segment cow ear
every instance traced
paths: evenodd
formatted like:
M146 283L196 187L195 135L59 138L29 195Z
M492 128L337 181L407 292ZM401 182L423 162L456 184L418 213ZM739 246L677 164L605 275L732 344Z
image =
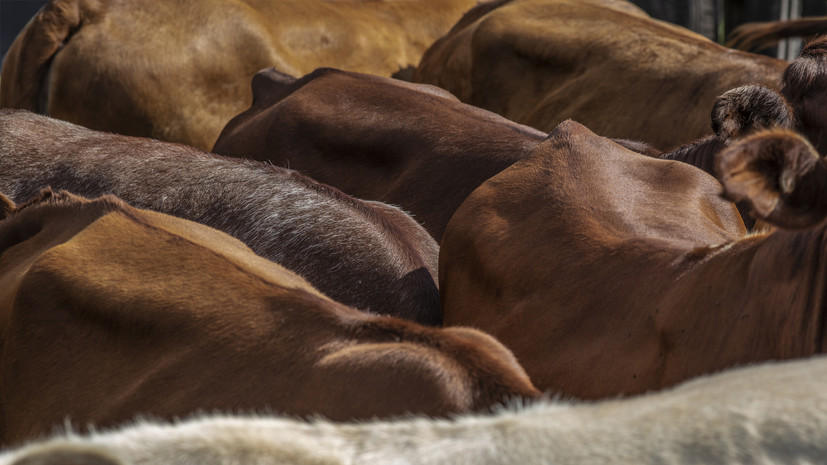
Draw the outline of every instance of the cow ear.
M13 212L17 208L14 202L4 194L0 193L0 220L4 219Z
M747 85L730 90L718 97L714 104L711 116L713 130L718 137L725 142L747 135L761 129L774 127L791 128L793 124L793 116L792 109L787 102L780 94L769 88L758 85Z
M735 202L743 200L749 203L758 218L781 228L798 229L810 227L822 221L827 214L827 165L807 140L793 131L780 129L762 131L738 140L717 155L716 162L716 173L725 190L725 196Z
M291 86L296 80L296 78L286 73L279 71L274 68L267 68L260 71L252 78L251 87L254 105L266 105L273 101L277 101L284 97L292 89Z

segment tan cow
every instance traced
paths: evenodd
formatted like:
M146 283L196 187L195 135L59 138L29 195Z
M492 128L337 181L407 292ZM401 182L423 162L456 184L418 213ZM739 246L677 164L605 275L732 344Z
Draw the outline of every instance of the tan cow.
M0 220L0 444L6 446L39 437L68 421L82 429L89 423L105 428L142 414L169 419L204 411L243 412L264 411L303 416L317 414L336 420L387 417L412 412L438 416L489 408L515 397L536 398L539 394L508 350L485 333L465 328L436 329L397 319L367 314L329 300L296 274L258 256L236 239L206 226L151 211L134 209L110 195L93 200L47 191Z
M4 61L0 91L0 106L28 109L96 129L184 143L208 150L227 121L250 104L249 80L258 70L274 66L285 72L300 75L324 65L388 76L402 68L416 65L425 49L445 33L477 0L391 0L367 1L284 0L274 1L252 0L53 0L40 11L14 41Z
M730 89L746 84L759 84L778 89L780 77L786 66L784 61L725 48L687 29L652 19L632 4L621 0L503 0L479 6L467 13L453 29L426 52L415 74L415 81L440 86L455 94L461 101L496 112L514 121L547 131L571 117L602 136L646 141L661 149L668 149L709 134L709 116L715 98Z
M823 336L825 320L823 247L824 224L799 231L776 230L772 233L747 236L733 204L721 198L721 187L716 179L686 164L639 156L573 122L563 122L529 155L475 190L451 218L441 242L439 275L445 325L471 325L493 334L513 351L539 388L587 399L644 392L669 386L689 378L736 365L772 359L785 359L823 352L827 346ZM805 177L819 158L805 140L785 129L770 133L787 144L782 151L767 144L754 152L768 151L774 155L746 170L735 163L724 177L738 174L750 199L779 186L797 208L794 218L781 222L767 212L779 201L765 200L767 207L756 208L759 217L776 225L803 227L824 216L821 212L803 215L819 187L818 176ZM723 153L730 157L747 152L743 141L734 143ZM791 159L795 170L782 170L784 157L797 151L807 155Z

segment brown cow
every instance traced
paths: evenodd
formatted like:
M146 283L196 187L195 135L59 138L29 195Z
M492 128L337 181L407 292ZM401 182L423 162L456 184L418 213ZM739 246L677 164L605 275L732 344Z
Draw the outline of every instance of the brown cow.
M254 101L252 107L229 122L213 150L217 153L252 158L290 167L357 197L393 203L411 213L439 241L452 214L472 191L486 180L525 156L531 148L545 138L545 134L475 107L459 103L451 94L430 86L414 85L386 78L322 68L298 80L269 68L256 75L252 82ZM774 125L791 126L791 111L781 96L767 87L746 86L728 92L717 99L712 124L717 134L664 154L647 144L616 140L627 148L649 155L684 161L712 173L715 154L732 138L756 129ZM745 222L754 222L745 214Z
M783 75L783 87L781 91L784 96L790 103L794 110L797 121L796 128L806 136L822 156L827 154L827 36L807 44L796 59L790 64Z
M733 204L720 197L721 187L716 179L685 164L639 156L573 122L563 122L529 156L494 177L475 190L453 216L442 239L440 257L440 284L445 325L470 325L485 330L509 346L539 388L587 399L638 393L669 386L692 377L736 365L771 359L785 359L824 352L824 268L820 263L825 225L796 232L782 231L747 236ZM786 189L810 189L799 174L778 176L774 182ZM756 170L773 174L779 163L756 163ZM742 153L745 149L736 142L723 153ZM807 146L806 141L795 136L794 145Z
M827 163L808 141L794 133L778 130L756 133L738 142L737 146L727 149L716 160L716 170L729 198L748 202L757 214L772 224L788 229L802 229L815 227L827 217Z
M785 128L793 128L795 119L792 108L782 96L773 90L763 86L747 85L726 92L715 99L711 116L711 126L714 134L697 140L668 152L653 154L656 158L681 161L697 167L714 176L715 157L724 147L741 137L762 129L778 127Z
M759 130L769 128L792 128L794 124L793 110L782 96L771 89L762 86L748 85L728 91L716 99L712 111L712 127L714 134L677 148L670 152L655 155L662 160L676 160L693 165L714 176L716 155L735 140ZM744 202L738 202L737 206L747 229L764 229L768 227L765 223L759 221L757 225L753 216L749 214L750 206Z
M376 202L361 201L292 171L261 163L217 156L184 145L98 132L22 110L0 110L0 190L18 202L29 198L46 186L67 190L90 198L112 193L136 207L149 209L199 222L223 231L243 241L257 253L299 274L332 299L357 308L414 320L422 324L437 325L442 321L436 278L438 246L423 228L397 208Z
M271 1L247 0L53 0L36 15L12 45L4 61L0 91L0 106L36 111L95 129L185 143L205 150L211 147L224 124L250 104L249 80L258 70L272 66L291 74L304 74L323 65L388 76L402 68L416 65L425 49L444 34L476 0L380 0L368 1L287 0Z
M201 411L271 411L303 416L318 414L337 420L394 416L410 412L441 416L463 411L486 409L513 397L537 398L539 394L508 350L489 336L469 328L427 328L408 321L367 314L330 300L297 275L254 254L239 241L206 226L151 211L134 209L110 195L89 201L66 193L46 193L23 205L0 223L0 444L11 445L46 434L67 419L76 425L110 426L144 414L168 419Z
M251 108L231 120L222 132L213 150L217 153L267 161L295 169L358 198L376 200L401 206L425 227L438 242L451 216L469 193L486 180L518 160L545 137L544 133L509 121L493 113L460 103L450 94L433 86L416 85L392 79L330 69L320 69L298 80L269 68L256 75L252 83L254 101Z
M514 121L548 131L567 118L575 119L601 135L644 141L662 149L668 149L709 134L709 114L715 98L727 90L746 84L757 83L778 90L778 80L788 63L780 60L728 49L686 29L650 18L628 2L615 0L505 0L479 6L468 12L452 30L425 53L414 77L414 81L438 85L455 94L461 101L493 111Z

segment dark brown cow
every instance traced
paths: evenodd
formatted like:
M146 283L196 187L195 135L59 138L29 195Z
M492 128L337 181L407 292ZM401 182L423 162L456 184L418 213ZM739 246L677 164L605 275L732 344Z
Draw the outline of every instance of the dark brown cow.
M388 76L402 68L415 66L425 49L444 34L477 0L384 0L362 1L293 0L264 1L260 0L51 0L26 27L12 45L4 61L0 91L0 106L40 112L95 129L185 143L205 150L212 146L224 124L250 104L249 80L258 70L272 66L295 75L305 74L323 65Z
M417 220L439 241L445 226L453 213L469 193L486 180L518 160L545 137L544 133L509 121L495 114L458 102L452 95L431 86L417 85L386 78L330 69L320 69L298 80L269 68L257 74L252 83L254 101L251 108L231 120L223 131L213 149L217 153L263 160L295 169L358 198L377 200L401 206Z
M410 212L438 241L452 214L473 189L525 155L535 145L546 137L543 133L509 121L489 112L457 102L453 96L430 86L416 86L390 79L323 68L298 80L272 69L261 71L253 80L254 103L251 108L233 119L226 127L213 150L218 153L258 159L290 167L357 197L378 200L398 205ZM791 127L791 111L782 97L772 90L761 86L745 86L726 93L717 99L712 122L716 134L664 154L647 144L623 140L616 140L626 147L644 154L683 161L712 173L715 154L731 139L759 128L777 125ZM753 222L745 213L745 222Z
M776 127L790 128L794 126L793 110L784 98L776 92L764 86L748 85L731 90L716 98L711 115L711 126L714 134L700 139L667 152L653 154L656 158L681 161L697 167L714 176L715 158L716 154L733 141L759 130Z
M797 121L796 128L806 136L822 156L827 154L827 37L823 37L808 44L786 70L783 76L783 87L781 92L790 103L794 110Z
M590 399L655 390L698 375L736 365L771 359L787 359L825 351L825 321L823 247L824 227L747 236L733 204L721 198L721 186L714 178L685 164L645 157L627 150L573 122L563 122L530 155L477 188L454 214L442 239L440 257L440 284L445 325L472 325L489 332L511 348L538 387L571 396ZM810 189L796 171L794 176L780 174L752 188L779 185L784 189ZM782 163L755 163L757 171L771 177ZM741 153L746 149L735 143L723 153ZM807 146L803 139L782 132L798 146ZM808 163L818 159L810 147Z
M793 110L782 96L771 89L762 86L748 85L728 91L716 99L712 112L712 127L714 134L677 148L667 153L654 155L662 160L677 160L697 167L714 176L716 155L735 140L762 129L771 128L792 128L794 124ZM748 229L763 229L769 227L764 223L759 221L757 225L754 217L749 214L751 208L744 202L738 202L737 207Z
M0 110L0 190L19 203L47 186L67 190L87 197L114 194L136 207L149 209L199 222L223 231L245 242L257 253L301 275L332 299L360 309L407 318L425 324L436 325L442 321L436 278L438 246L423 228L397 208L376 202L361 201L292 171L261 163L216 156L183 145L93 131L73 124L18 110Z
M540 395L507 349L485 334L469 328L426 328L403 320L367 314L329 300L296 274L256 255L239 241L207 226L146 210L133 209L111 195L93 200L48 192L25 204L0 223L0 444L11 445L45 434L68 419L77 426L110 426L144 414L168 419L201 411L270 411L304 416L318 413L334 420L382 418L412 412L441 416L463 411L486 409L517 395L532 398Z
M715 98L730 89L755 82L778 90L780 76L788 63L784 61L728 49L686 29L653 19L628 2L615 0L506 0L481 5L472 10L444 37L435 43L425 54L415 73L414 81L438 85L455 94L461 101L493 111L514 121L548 131L567 118L575 119L603 136L641 140L665 150L709 134L709 115Z

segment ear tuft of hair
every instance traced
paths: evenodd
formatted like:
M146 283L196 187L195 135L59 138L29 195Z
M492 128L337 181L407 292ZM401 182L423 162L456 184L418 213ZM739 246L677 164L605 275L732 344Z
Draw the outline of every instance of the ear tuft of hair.
M16 208L16 204L9 198L5 194L0 193L0 220L4 219L12 213Z
M746 85L727 91L716 99L711 115L713 132L724 142L728 143L734 139L742 137L761 129L777 127L788 128L793 127L793 110L784 98L778 93L768 87L757 85Z
M253 96L253 102L254 106L266 106L275 101L281 100L291 90L291 86L297 79L293 76L271 67L263 69L254 75L251 81L251 88Z
M732 201L746 201L751 207L755 215L766 222L785 229L803 229L821 222L827 214L827 166L810 143L803 137L793 131L784 129L770 129L757 132L734 142L716 156L716 175L725 188L724 195Z

